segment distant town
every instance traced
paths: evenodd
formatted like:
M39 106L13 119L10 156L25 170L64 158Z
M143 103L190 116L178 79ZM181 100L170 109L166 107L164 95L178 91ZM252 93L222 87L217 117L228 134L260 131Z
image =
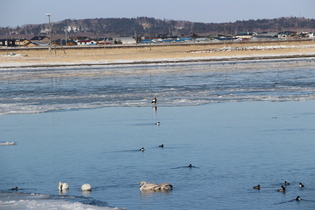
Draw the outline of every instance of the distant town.
M293 31L286 31L281 33L273 32L258 33L254 32L244 32L237 34L234 36L226 36L222 35L201 37L196 36L192 37L182 37L163 35L156 37L141 37L138 42L135 37L113 37L99 38L93 39L89 37L83 36L71 37L68 39L58 39L52 40L47 36L35 36L30 39L0 39L0 47L37 47L60 46L76 46L115 45L156 44L165 44L188 43L216 43L228 41L231 42L249 42L253 41L257 42L262 41L294 40L301 40L314 39L314 32L302 32L298 33Z
M75 20L68 19L55 23L31 24L13 28L7 27L6 28L0 27L0 48L7 47L21 47L25 48L36 47L65 46L82 46L133 45L152 45L191 43L209 43L232 42L248 42L271 41L294 40L314 40L315 26L315 20L295 17L241 21L237 21L233 23L198 23L186 21L162 20L145 17L140 17L136 18L107 18Z

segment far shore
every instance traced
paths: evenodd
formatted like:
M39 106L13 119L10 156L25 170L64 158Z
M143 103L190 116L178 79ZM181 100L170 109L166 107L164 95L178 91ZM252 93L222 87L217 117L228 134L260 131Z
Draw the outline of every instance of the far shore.
M46 48L37 49L9 48L11 49L0 48L0 69L13 68L20 68L24 67L31 68L50 67L73 66L110 65L135 64L170 63L185 62L200 62L223 61L250 60L273 59L308 58L315 58L315 40L310 41L280 42L258 42L253 43L249 42L227 43L217 43L213 44L209 43L185 45L164 45L127 46L111 47L107 46L103 47L67 48L63 48L58 46L50 51Z

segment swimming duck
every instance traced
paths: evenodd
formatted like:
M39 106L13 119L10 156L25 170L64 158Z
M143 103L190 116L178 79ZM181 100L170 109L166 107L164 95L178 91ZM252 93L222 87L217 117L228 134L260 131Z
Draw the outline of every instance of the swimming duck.
M304 186L300 181L299 186L301 188L305 187Z
M160 125L160 122L156 122L155 125Z
M155 97L151 102L152 104L156 104L157 102L157 98Z
M150 190L154 190L154 188L158 186L159 185L157 185L154 183L147 183L144 181L142 181L138 184L140 185L140 189L141 191Z
M301 199L300 195L299 197L298 195L295 200L298 201L302 200Z
M258 186L254 186L253 189L260 189L260 185L256 185Z
M15 188L10 189L12 190L16 190L17 192L18 188L19 187L15 187Z
M284 183L285 185L289 185L291 184L285 181Z
M145 151L145 148L143 147L139 150L141 151Z
M58 190L59 189L61 191L69 189L69 185L66 183L59 182Z
M89 184L84 184L81 186L81 190L84 191L91 191L92 189L91 185Z
M162 144L160 145L159 146L159 147L164 148L164 145Z
M188 164L190 165L187 167L192 168L193 167L192 164Z
M280 187L282 188L277 190L277 191L284 192L285 191L285 187L283 186Z

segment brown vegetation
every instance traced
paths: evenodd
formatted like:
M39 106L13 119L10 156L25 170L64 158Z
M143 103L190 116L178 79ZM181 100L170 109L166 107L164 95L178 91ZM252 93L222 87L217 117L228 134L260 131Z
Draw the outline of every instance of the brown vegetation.
M279 42L271 43L228 43L213 44L191 45L180 45L166 46L156 45L141 47L129 47L107 48L85 48L63 49L61 48L53 49L50 53L48 49L24 49L17 50L11 49L7 51L3 49L0 52L0 67L11 66L30 66L35 65L39 66L46 65L67 65L102 64L126 62L143 62L154 61L158 62L177 61L183 59L194 59L198 58L202 59L219 57L248 56L274 55L289 54L300 54L315 53L315 41L310 41L308 42ZM295 46L290 48L267 50L219 51L209 52L210 49L219 49L226 46L231 47L262 46L280 46ZM9 52L28 55L26 57L18 56L4 56ZM196 51L200 53L190 53L193 51Z

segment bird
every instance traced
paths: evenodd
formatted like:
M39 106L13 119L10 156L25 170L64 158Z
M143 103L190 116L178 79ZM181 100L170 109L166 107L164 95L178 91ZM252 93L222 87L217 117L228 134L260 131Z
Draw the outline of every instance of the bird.
M151 104L156 104L157 102L157 98L155 97L151 102Z
M19 187L14 187L16 188L11 188L11 190L16 190L17 192L18 188Z
M140 188L139 186L140 191L153 190L154 190L154 187L159 186L154 183L146 183L145 181L141 181L139 184Z
M304 186L300 181L299 186L301 188L305 187Z
M69 189L69 185L66 183L59 182L58 190L59 189L61 191Z
M193 167L192 164L189 164L188 167L191 168Z
M285 181L284 183L285 185L289 185L291 184Z
M91 191L92 189L91 185L89 184L84 184L81 186L81 190L84 191Z
M145 150L145 148L143 146L140 150L140 151L144 152Z
M259 190L260 189L260 185L256 185L258 186L254 186L253 189L258 189Z
M285 187L284 186L280 186L282 187L276 191L283 192L285 191Z
M299 197L298 195L295 200L298 201L302 200L301 199L300 195Z
M164 144L160 144L162 145L159 145L159 147L164 148Z
M169 183L162 183L153 188L153 190L158 191L158 190L162 190L166 191L174 189L173 188L173 186Z
M156 122L155 125L160 125L160 122Z

